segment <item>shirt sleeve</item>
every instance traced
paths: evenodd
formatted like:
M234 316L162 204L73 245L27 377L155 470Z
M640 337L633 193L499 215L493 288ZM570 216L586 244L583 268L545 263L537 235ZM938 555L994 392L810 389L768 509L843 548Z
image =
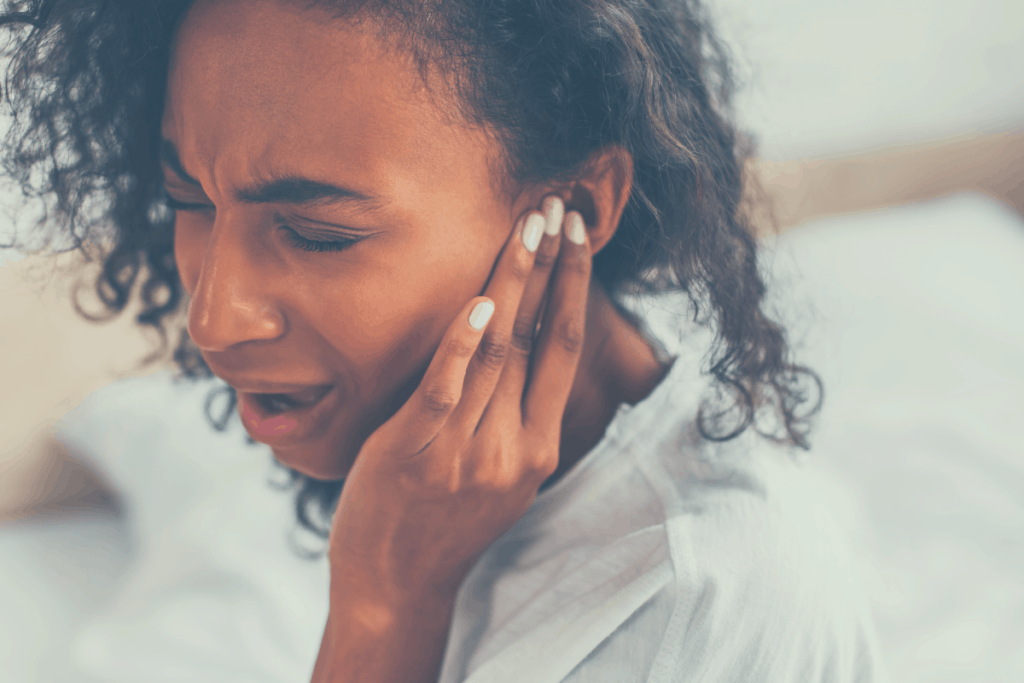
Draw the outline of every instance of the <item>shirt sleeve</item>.
M749 489L729 488L709 492L683 514L671 517L665 524L675 571L674 580L651 598L580 663L563 683L604 683L632 681L658 683L888 683L888 676L883 663L873 620L842 531L823 502L808 487L797 465L786 465L786 476L759 478Z
M650 683L682 683L691 681L809 683L882 683L887 681L873 620L843 531L816 488L808 470L783 453L765 452L753 454L758 465L748 488L729 489L729 495L711 492L700 513L669 519L670 535L677 559L676 605L649 678Z

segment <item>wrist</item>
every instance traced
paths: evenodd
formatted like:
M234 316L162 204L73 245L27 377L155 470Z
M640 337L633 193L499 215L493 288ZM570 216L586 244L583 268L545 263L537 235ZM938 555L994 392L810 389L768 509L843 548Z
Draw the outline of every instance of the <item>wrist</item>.
M365 609L369 614L390 610L401 612L447 608L452 607L459 589L472 564L467 562L462 566L432 572L422 567L405 571L399 575L374 568L363 567L352 561L332 562L330 584L330 599L332 604L338 602Z
M454 595L410 595L381 597L373 590L349 581L331 586L329 614L313 679L314 683L348 683L353 681L372 680L381 683L432 683L438 674L454 606Z
M418 617L430 618L440 614L450 614L454 606L457 592L448 590L414 589L386 586L371 581L358 581L348 578L332 580L329 604L329 619L336 618L365 629L372 633L383 633L392 628L397 620Z

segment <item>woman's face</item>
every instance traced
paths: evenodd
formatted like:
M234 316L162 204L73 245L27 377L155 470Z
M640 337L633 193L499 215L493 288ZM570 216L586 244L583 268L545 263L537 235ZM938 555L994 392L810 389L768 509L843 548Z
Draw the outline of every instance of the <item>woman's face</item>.
M191 296L187 329L213 371L240 391L243 421L252 437L269 444L283 463L317 478L344 477L364 440L400 407L418 385L445 330L468 299L483 293L494 263L520 214L539 205L543 187L509 200L490 172L501 150L486 134L446 122L424 88L414 66L364 33L314 12L302 13L271 0L198 0L182 22L171 65L163 126L165 179L171 199L199 207L176 212L175 253L183 284ZM246 392L293 393L301 400L314 400L330 389L314 407L276 415L273 401L255 400Z

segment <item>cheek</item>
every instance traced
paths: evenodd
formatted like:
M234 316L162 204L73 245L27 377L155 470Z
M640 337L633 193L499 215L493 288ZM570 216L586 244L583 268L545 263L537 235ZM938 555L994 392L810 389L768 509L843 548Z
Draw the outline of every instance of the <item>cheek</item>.
M364 409L373 412L383 409L390 397L385 395L394 391L424 362L428 361L448 326L461 308L463 299L472 297L452 289L451 278L441 277L444 272L433 266L420 268L407 265L417 257L413 253L406 259L391 251L403 268L391 269L378 260L365 272L358 266L341 278L330 280L308 276L303 284L293 290L296 305L294 315L301 316L306 326L333 348L335 360L350 377Z

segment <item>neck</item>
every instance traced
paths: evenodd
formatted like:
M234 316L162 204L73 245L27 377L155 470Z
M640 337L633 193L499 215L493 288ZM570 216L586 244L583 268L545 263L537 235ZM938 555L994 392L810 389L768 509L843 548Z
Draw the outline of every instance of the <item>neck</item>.
M558 467L540 488L547 488L559 479L592 449L601 440L620 403L634 405L650 394L667 373L670 366L660 364L651 346L635 328L618 312L601 285L592 280L588 298L584 344L580 360L563 416Z

